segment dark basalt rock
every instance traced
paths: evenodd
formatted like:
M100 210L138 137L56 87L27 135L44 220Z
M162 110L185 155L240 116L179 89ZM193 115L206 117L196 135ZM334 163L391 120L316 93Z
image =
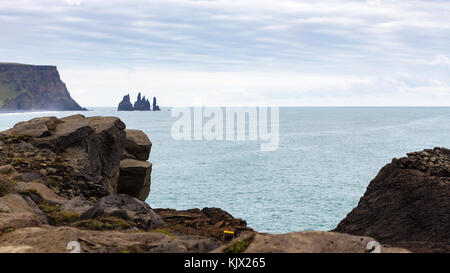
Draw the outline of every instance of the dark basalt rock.
M382 243L405 248L418 252L450 252L450 150L443 148L436 148L432 150L425 150L421 152L410 153L406 158L395 159L381 170L375 179L371 181L364 196L360 200L358 206L349 213L345 219L340 222L335 231L357 235L361 235L373 237Z
M45 173L46 176L55 176L66 173L66 175L59 178L63 182L59 186L68 188L59 190L71 190L71 194L82 194L89 198L95 195L101 196L116 193L119 170L120 160L124 150L126 137L125 132L125 126L121 120L115 117L85 117L81 115L75 115L64 118L48 117L36 118L29 121L16 124L12 129L2 132L0 136L7 142L11 142L8 148L14 150L14 154L0 153L5 160L4 164L10 164L14 158L20 158L25 162L21 165L23 173ZM51 167L47 161L51 160ZM44 168L38 164L43 164ZM24 157L25 153L29 156ZM73 177L69 178L70 173Z
M67 89L65 84L61 81L60 76L55 66L42 66L6 63L0 63L0 111L10 112L23 111L49 110L64 111L82 111L86 110L72 99Z
M146 161L149 157L152 145L152 143L144 132L140 130L125 130L126 134L126 139L125 148L127 152L133 156L133 159L142 160Z
M139 130L125 130L126 136L125 149L121 157L120 166L120 173L118 182L117 193L127 194L144 201L148 196L150 192L151 178L152 164L146 160L150 157L149 156L152 144L145 133Z
M124 96L123 100L119 103L118 110L119 111L151 111L151 106L150 102L145 96L141 97L141 93L139 93L136 101L133 106L133 104L131 104L130 97L129 95Z
M247 227L247 223L243 220L238 218L234 218L230 213L218 208L203 208L202 210L196 209L184 210L162 209L155 209L155 212L161 216L169 229L179 233L209 237L212 237L221 241L223 240L223 230L235 231L236 237L245 232L254 232L251 228Z
M157 100L155 96L153 99L153 111L161 111L159 105L157 105Z
M121 218L125 220L129 220L134 221L139 224L145 229L152 229L164 227L165 224L161 217L154 212L149 205L142 201L125 194L121 194L117 195L114 195L101 198L97 205L83 213L80 218L83 219L93 219L105 216L112 216Z
M150 102L145 97L141 98L141 93L139 93L137 99L137 100L134 105L134 110L141 111L151 111L150 106Z
M147 161L136 160L132 159L127 159L120 161L120 173L118 182L117 193L123 193L137 198L144 201L148 196L150 192L152 164Z
M132 104L130 100L130 96L129 94L125 96L124 96L122 101L119 103L118 107L118 111L133 111L134 109Z

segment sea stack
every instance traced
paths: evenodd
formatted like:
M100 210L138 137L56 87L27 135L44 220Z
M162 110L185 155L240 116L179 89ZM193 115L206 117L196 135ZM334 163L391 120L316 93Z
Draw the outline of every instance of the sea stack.
M123 97L123 100L119 103L118 107L118 111L133 111L134 109L132 103L130 101L130 95L128 94Z
M56 66L49 66L31 65L11 63L0 63L0 111L11 112L24 111L40 111L44 110L65 111L85 111L86 109L82 107L72 99L65 85L61 80L58 72Z
M139 93L137 99L137 100L134 105L134 110L139 111L151 111L150 106L150 102L145 97L145 96L141 98L141 93Z
M144 96L142 97L141 93L139 93L136 101L133 106L130 100L130 96L129 94L123 97L122 101L119 103L118 107L118 111L151 111L152 106L149 100L149 99ZM160 109L159 105L157 105L156 101L156 97L154 97L153 100L153 111L160 111Z
M155 96L153 99L153 111L161 111L159 105L157 105L157 101Z

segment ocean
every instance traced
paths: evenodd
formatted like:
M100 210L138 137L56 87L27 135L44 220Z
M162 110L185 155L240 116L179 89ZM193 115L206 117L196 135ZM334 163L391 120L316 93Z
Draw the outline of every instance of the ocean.
M115 107L98 108L82 113L87 116L104 115L120 117L129 129L141 129L148 135L153 144L150 159L153 165L151 192L147 201L153 208L170 208L181 209L211 207L219 207L247 221L249 226L260 232L279 233L308 230L329 230L334 228L357 204L369 183L383 166L396 157L401 157L410 152L436 147L450 147L450 108L357 107L282 107L279 111L279 147L274 151L261 151L259 141L219 141L173 140L170 130L177 118L171 116L171 111L151 112L117 112ZM0 130L6 130L18 122L41 116L69 116L75 112L41 112L37 113L18 113L0 114Z

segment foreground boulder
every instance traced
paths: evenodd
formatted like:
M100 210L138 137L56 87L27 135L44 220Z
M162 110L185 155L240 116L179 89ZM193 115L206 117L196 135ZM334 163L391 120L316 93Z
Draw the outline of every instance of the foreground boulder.
M9 176L18 176L7 172L20 172L20 180L27 182L41 181L50 188L57 187L59 192L66 195L69 199L81 195L87 198L100 197L120 193L125 193L145 201L150 191L151 163L147 162L150 153L151 143L147 136L140 130L125 130L125 126L121 120L115 117L86 117L82 115L74 115L65 118L47 117L35 118L29 121L19 123L9 130L0 133L0 142L7 146L4 150L0 150L0 174L5 173Z
M125 159L120 162L120 173L117 191L117 193L126 194L133 196L141 200L145 200L148 196L150 191L152 164L146 161L142 161L130 159Z
M117 193L122 194L127 194L135 197L141 200L145 200L148 196L150 192L152 164L147 161L149 157L152 144L145 133L139 130L125 130L126 134L125 149L122 155L120 163L120 174L118 184Z
M36 118L29 121L16 124L13 128L1 133L0 138L8 144L9 153L5 155L5 163L20 165L22 173L34 174L35 179L46 180L57 180L67 187L60 190L68 191L67 194L73 194L74 187L84 191L80 193L90 196L95 195L103 196L116 193L119 171L119 163L125 147L125 125L116 117L85 117L81 114L59 119L52 117ZM87 186L70 185L76 181Z
M385 244L407 248L413 251L422 252L450 252L450 150L443 148L436 148L432 150L425 150L421 152L411 153L406 157L394 160L383 168L381 170L375 179L371 181L364 195L360 200L358 206L349 213L345 219L340 222L334 231L373 237Z
M80 219L94 219L107 216L112 216L132 221L139 225L139 227L147 230L152 229L160 228L165 226L165 224L161 217L154 212L149 205L144 202L125 194L118 194L120 195L109 196L101 198L97 205L83 213Z
M148 160L150 154L152 143L144 132L140 130L125 130L126 134L125 150L128 154L132 156L132 159L143 160L143 161Z

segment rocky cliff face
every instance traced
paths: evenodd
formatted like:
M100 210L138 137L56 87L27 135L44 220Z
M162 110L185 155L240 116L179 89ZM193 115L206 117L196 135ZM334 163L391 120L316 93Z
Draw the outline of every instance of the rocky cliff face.
M5 63L0 63L0 111L20 111L43 110L54 110L63 111L67 110L74 111L86 110L76 103L71 97L65 85L61 80L58 72L56 66L41 66L17 64Z
M450 252L450 150L443 148L436 148L432 150L425 150L421 152L410 153L407 157L396 159L384 167L369 185L366 192L358 204L337 227L335 231L358 235L371 236L383 243L401 247L405 247L413 251L424 252Z

